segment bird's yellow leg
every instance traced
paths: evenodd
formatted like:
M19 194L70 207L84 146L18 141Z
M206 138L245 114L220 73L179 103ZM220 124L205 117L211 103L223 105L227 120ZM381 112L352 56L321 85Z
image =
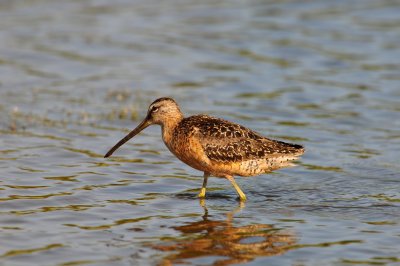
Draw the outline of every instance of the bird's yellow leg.
M240 188L236 183L233 177L234 176L226 176L226 177L232 184L235 188L237 192L239 195L239 197L241 201L245 201L246 200L246 196L245 195Z
M203 198L205 197L206 188L207 184L208 176L209 178L210 174L206 172L204 172L204 176L202 177L204 177L203 184L201 191L197 196Z

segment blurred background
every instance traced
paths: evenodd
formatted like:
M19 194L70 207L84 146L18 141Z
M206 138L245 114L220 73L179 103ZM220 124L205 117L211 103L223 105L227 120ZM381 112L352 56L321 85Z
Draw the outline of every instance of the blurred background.
M200 1L189 0L139 1L66 1L0 1L0 265L155 265L159 264L222 265L241 263L248 265L398 265L400 261L399 238L400 199L399 166L400 136L400 5L398 1L347 0L339 1L296 0L278 1L236 0ZM205 202L195 197L202 186L202 174L178 161L163 145L158 125L151 127L122 147L109 159L103 159L104 154L145 116L149 103L162 96L174 97L185 116L202 113L226 119L246 126L267 137L304 145L307 151L295 168L284 169L254 178L235 178L248 198L245 204L238 204L234 188L225 179L210 178Z

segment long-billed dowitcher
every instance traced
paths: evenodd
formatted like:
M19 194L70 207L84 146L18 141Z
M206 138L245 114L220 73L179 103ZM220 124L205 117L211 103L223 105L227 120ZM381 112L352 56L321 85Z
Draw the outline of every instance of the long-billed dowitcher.
M265 138L249 129L237 124L221 119L205 115L196 115L184 118L177 103L171 98L164 97L156 100L150 105L145 119L132 131L111 148L104 157L108 157L123 144L150 125L155 124L161 125L163 141L171 152L183 162L196 169L204 172L204 178L203 185L198 197L205 197L207 181L209 176L224 177L232 183L239 195L240 200L245 200L246 196L235 182L233 176L254 176L285 167L296 166L289 162L296 159L305 152L303 146Z

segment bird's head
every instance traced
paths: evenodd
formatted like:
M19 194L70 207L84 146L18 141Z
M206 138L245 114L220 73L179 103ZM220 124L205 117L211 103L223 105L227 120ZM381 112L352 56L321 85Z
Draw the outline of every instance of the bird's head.
M163 126L167 123L174 122L183 118L178 105L172 98L163 97L156 100L149 106L147 114L145 118L138 126L122 139L112 148L110 149L104 157L109 157L117 149L144 129L153 124L157 124Z

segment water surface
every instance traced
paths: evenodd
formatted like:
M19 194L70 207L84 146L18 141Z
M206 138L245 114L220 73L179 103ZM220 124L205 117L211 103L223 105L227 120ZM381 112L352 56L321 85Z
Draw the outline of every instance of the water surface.
M220 265L239 263L248 265L399 265L400 261L400 185L399 181L400 113L400 5L395 1L160 1L33 1L4 1L0 6L0 265L155 265L159 264ZM227 180L210 177L206 199L202 201L195 197L202 185L202 174L178 161L162 143L158 126L150 127L121 148L110 159L104 159L103 154L144 118L149 103L160 96L171 96L179 103L185 115L204 113L245 125L265 136L304 145L308 151L294 167L253 178L235 178L249 199L243 205L237 201L235 190Z

